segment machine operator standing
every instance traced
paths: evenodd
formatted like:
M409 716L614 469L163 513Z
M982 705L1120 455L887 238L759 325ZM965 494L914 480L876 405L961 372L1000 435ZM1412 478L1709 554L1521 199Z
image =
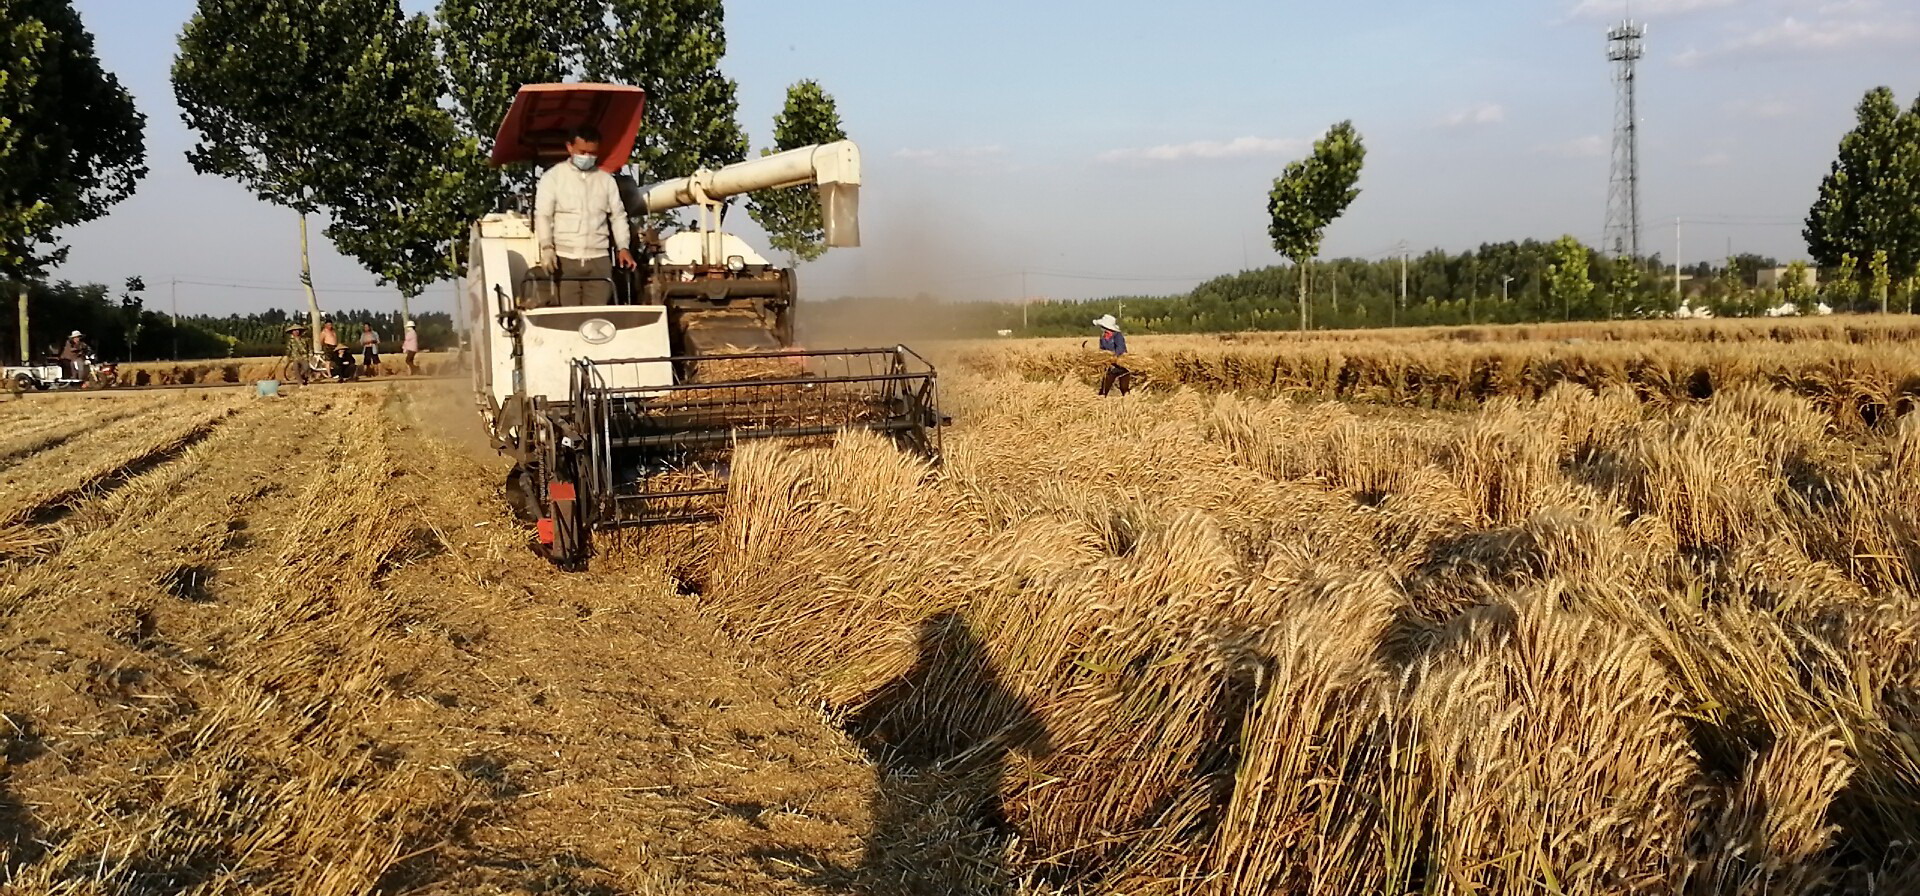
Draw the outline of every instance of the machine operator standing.
M569 158L546 171L537 184L534 223L541 264L555 288L535 291L535 304L567 306L611 304L613 296L612 266L631 269L637 265L629 251L630 227L615 179L599 167L600 135L596 128L584 126L574 129L566 145Z

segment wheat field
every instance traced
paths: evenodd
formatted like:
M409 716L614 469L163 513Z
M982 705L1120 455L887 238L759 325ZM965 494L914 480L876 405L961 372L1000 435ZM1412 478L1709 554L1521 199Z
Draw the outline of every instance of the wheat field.
M938 469L906 459L878 440L849 439L827 453L746 452L706 580L705 601L733 632L767 645L809 690L857 729L885 731L902 770L938 795L975 789L994 810L1002 885L1119 893L1920 893L1920 419L1886 390L1909 396L1917 371L1912 343L1776 345L1625 344L1618 351L1713 368L1717 388L1699 398L1627 378L1527 380L1460 411L1456 402L1387 395L1368 405L1333 404L1311 378L1292 388L1259 387L1259 375L1375 363L1388 343L1258 348L1189 338L1139 341L1135 365L1159 374L1159 390L1100 400L1086 383L1100 368L1069 341L960 346L945 384L957 425ZM1601 371L1631 370L1602 347L1518 344L1505 357L1561 356ZM981 892L961 876L904 863L891 871L912 892ZM1395 352L1431 371L1453 358L1437 343ZM1883 412L1864 414L1835 395L1871 394Z
M1621 386L1644 401L1667 404L1707 399L1722 391L1750 384L1805 396L1843 428L1858 429L1920 409L1920 327L1901 316L1827 321L1628 322L1296 334L1278 333L1137 337L1130 365L1146 389L1188 388L1253 396L1467 410L1499 397L1537 400L1562 383L1598 390ZM959 366L990 375L1010 374L1048 382L1068 376L1095 382L1106 363L1088 340L1049 339L977 345L954 354Z
M1316 341L1264 336L1139 338L1132 361L1149 385L1123 398L1094 395L1098 360L1071 339L943 346L944 458L933 464L866 434L815 449L749 444L735 455L725 516L710 526L606 536L589 572L564 575L539 563L456 381L316 386L276 400L215 391L0 401L0 891L24 893L1091 894L1897 894L1920 892L1920 421L1912 410L1916 341L1894 321L1850 321L1775 339L1726 323L1570 343L1557 330L1464 339L1455 331ZM1442 375L1514 370L1467 390Z

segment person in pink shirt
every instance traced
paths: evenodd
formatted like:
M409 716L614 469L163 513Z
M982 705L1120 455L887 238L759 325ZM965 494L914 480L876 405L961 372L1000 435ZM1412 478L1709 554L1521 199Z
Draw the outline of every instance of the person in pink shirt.
M417 330L413 321L408 320L405 325L402 349L410 375L417 375L417 367L415 363L415 356L418 350L418 343Z

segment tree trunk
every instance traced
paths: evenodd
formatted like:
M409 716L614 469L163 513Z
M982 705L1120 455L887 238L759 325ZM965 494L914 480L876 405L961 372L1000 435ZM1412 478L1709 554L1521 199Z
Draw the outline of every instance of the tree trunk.
M1308 306L1307 283L1307 264L1303 261L1296 263L1298 274L1298 294L1300 329L1302 333L1307 332L1309 315Z
M316 293L312 285L310 266L309 245L306 213L300 213L301 280L307 299L310 322L310 342L317 347L317 341L320 334L320 312Z
M29 283L23 278L19 282L18 307L19 346L22 365L29 365L33 363L29 332Z
M407 293L402 291L400 296L401 302L401 327L403 331L407 322L411 321L409 301L409 297Z
M448 242L449 257L453 298L453 327L456 350L469 339L466 300L458 258L458 243L456 239ZM404 337L404 321L402 335Z

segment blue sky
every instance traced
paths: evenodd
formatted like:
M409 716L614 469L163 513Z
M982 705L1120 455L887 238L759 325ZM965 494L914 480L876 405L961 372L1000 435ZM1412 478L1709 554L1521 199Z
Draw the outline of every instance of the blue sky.
M1276 261L1264 235L1264 192L1272 177L1333 121L1353 119L1370 148L1359 200L1327 233L1327 255L1385 256L1396 243L1459 250L1487 241L1572 234L1597 243L1604 220L1613 91L1602 35L1627 4L1594 0L1436 2L979 2L965 4L728 2L729 50L723 67L740 85L741 116L756 146L766 145L786 84L811 76L832 92L866 160L861 249L838 250L801 271L803 295L915 295L1014 299L1022 293L1063 297L1182 291L1204 277ZM1746 250L1793 258L1803 253L1798 226L1863 91L1890 84L1905 105L1920 87L1920 8L1910 0L1637 0L1631 14L1650 25L1641 75L1644 245L1672 257L1675 216L1686 216L1682 256L1690 261ZM151 176L106 218L65 232L74 252L56 276L115 284L131 273L147 278L150 307L166 308L174 288L182 311L240 311L299 302L297 220L229 182L194 174L182 157L191 140L174 107L166 72L191 0L76 0L105 65L124 81L147 116ZM398 297L327 246L315 223L315 281L326 307L397 307ZM419 308L450 307L451 286L432 289Z

